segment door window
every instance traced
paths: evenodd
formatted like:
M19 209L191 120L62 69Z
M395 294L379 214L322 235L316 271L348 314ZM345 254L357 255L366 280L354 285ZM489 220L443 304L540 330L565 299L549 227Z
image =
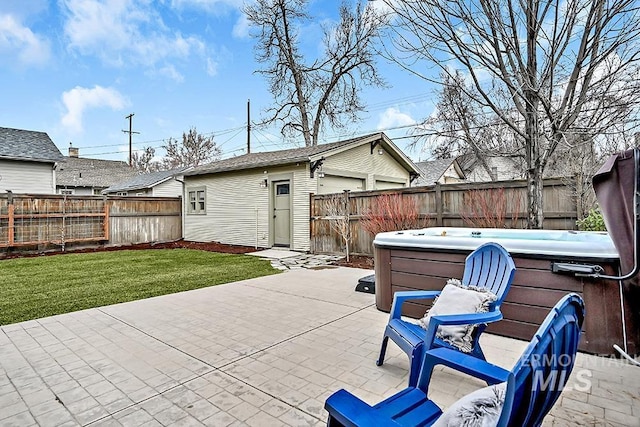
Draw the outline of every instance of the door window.
M276 189L276 195L288 195L290 190L290 184L288 183L285 183L281 184L277 184Z

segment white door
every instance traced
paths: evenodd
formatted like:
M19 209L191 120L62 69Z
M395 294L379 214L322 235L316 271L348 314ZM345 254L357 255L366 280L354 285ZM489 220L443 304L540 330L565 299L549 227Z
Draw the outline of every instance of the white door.
M273 183L274 199L274 212L273 216L274 232L274 245L279 246L290 246L290 191L290 181L277 181Z

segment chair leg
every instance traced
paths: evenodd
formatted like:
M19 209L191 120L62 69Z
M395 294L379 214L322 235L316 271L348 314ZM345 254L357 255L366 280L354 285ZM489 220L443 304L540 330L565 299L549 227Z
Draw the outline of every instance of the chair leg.
M385 355L389 337L385 335L382 342L380 353L378 360L376 361L376 365L378 366L382 366L384 362Z
M479 359L487 361L486 360L486 358L478 342L476 342L475 345L472 350L471 354L475 357Z
M409 383L409 387L416 387L418 382L423 357L423 353L424 345L420 344L414 348L410 357L410 361Z

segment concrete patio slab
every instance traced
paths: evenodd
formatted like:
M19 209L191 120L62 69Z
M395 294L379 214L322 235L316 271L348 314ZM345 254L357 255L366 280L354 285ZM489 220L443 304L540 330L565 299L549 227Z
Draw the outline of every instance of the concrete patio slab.
M296 269L286 273L4 326L0 327L0 426L160 426L164 425L247 426L319 426L325 424L324 399L339 388L346 388L372 404L405 387L409 360L394 344L390 344L384 366L374 366L388 314L375 310L374 295L353 292L358 279L372 272L342 267L323 270ZM640 426L640 369L622 361L580 354L569 385L543 425ZM445 407L484 383L446 369L438 369L432 381L431 398ZM484 333L482 340L488 360L510 369L527 343Z

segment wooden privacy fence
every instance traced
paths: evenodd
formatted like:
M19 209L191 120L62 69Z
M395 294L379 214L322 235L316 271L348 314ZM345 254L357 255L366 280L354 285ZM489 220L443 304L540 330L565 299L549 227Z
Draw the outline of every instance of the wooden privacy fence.
M0 194L0 248L43 247L55 246L64 249L69 244L94 243L114 245L168 241L182 238L181 198L133 197L118 197L10 194Z
M349 217L351 236L350 250L351 254L373 255L373 236L364 230L360 223L363 216L372 209L377 196L388 194L399 194L404 199L413 199L418 209L420 222L423 227L432 226L469 227L472 220L477 224L482 223L483 212L470 208L474 200L494 197L496 192L500 192L505 206L506 216L504 228L525 228L527 216L526 193L527 189L526 180L480 183L458 183L388 190L349 193ZM544 219L543 229L576 229L577 211L575 199L568 179L544 179L543 199ZM331 229L326 200L336 195L311 195L310 200L310 245L312 253L344 253L344 244L340 236ZM487 209L497 209L497 206L488 206ZM488 214L494 215L495 211Z

